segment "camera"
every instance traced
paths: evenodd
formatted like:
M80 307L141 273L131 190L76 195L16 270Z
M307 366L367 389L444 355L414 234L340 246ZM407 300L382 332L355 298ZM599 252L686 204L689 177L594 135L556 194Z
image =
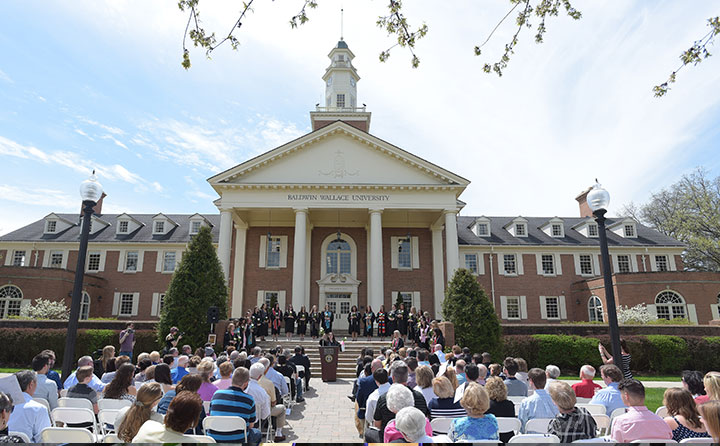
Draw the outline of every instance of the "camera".
M184 336L185 334L185 332L179 332L179 336Z

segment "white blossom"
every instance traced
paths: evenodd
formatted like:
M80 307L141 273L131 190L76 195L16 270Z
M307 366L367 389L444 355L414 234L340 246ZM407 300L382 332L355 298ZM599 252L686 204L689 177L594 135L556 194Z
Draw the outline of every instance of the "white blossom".
M617 318L619 324L645 324L655 319L651 314L645 304L639 304L632 307L620 306L617 309Z
M69 310L63 301L53 301L41 298L37 298L34 305L29 305L21 310L21 318L38 319L69 320Z

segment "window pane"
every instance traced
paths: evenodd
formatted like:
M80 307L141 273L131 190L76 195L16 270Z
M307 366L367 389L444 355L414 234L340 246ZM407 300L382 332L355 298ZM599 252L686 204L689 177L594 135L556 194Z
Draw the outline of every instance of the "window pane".
M267 267L279 267L280 263L281 239L272 237L274 238L268 238L267 249Z
M504 269L507 275L508 274L516 274L517 270L516 269L516 261L514 253L509 255L505 253L504 258Z
M99 270L100 262L100 253L98 252L92 252L88 254L88 271L97 271Z
M50 233L55 233L56 231L56 221L48 221L47 224L47 232Z
M336 274L338 271L338 254L333 252L333 253L328 252L326 257L327 265L327 273L330 274Z
M128 231L128 227L129 223L126 221L120 221L119 224L119 233L127 233Z
M129 251L126 255L126 266L125 271L136 271L137 269L139 254L137 251Z
M619 255L618 258L618 271L621 273L626 273L630 272L630 259L628 255Z
M338 94L337 97L337 107L340 108L344 108L345 106L345 95L343 94Z
M634 237L635 235L634 225L625 225L624 227L625 237Z
M26 252L24 250L20 251L16 251L14 252L13 261L13 266L25 266L25 256Z
M548 319L559 319L560 317L559 312L558 297L546 297L546 313Z
M508 319L520 319L520 301L519 297L507 297L507 313Z
M405 309L408 310L413 306L413 293L411 292L399 292L400 296L405 306Z
M82 320L86 320L89 318L90 302L90 297L87 293L83 292L80 311L80 319Z
M194 234L198 233L200 229L201 225L201 222L199 221L195 221L191 223L191 232Z
M131 315L133 306L134 295L131 292L126 294L122 294L121 297L120 308L119 315Z
M554 274L554 256L552 255L542 255L541 262L544 275L545 274Z
M55 268L59 268L62 266L63 258L63 253L60 251L54 251L50 253L50 267Z
M664 255L656 255L655 258L656 266L656 270L659 271L668 271L668 266L667 257Z
M476 254L465 254L465 267L469 270L475 274L477 274L478 273L477 256Z
M346 301L341 301L340 304L340 313L346 315L350 313L350 302Z
M351 256L349 252L341 252L340 255L340 273L345 274L350 274L351 266Z
M411 259L411 242L407 239L400 239L398 242L398 268L412 268Z
M588 227L588 235L591 237L597 237L598 235L598 226L594 224L590 224Z
M160 233L164 232L164 223L163 221L159 221L155 223L155 231L156 233Z
M165 294L163 293L159 295L159 302L158 315L160 315L164 307Z
M516 224L516 232L515 230L516 236L525 236L526 233L524 224Z
M589 275L593 274L592 259L590 255L580 255L579 258L581 273L581 274L585 275Z
M555 237L561 237L562 235L562 226L559 224L553 224L552 227L552 236Z
M164 258L163 271L167 272L171 272L175 270L176 264L176 253L174 252L165 252L164 254Z
M488 225L485 223L480 223L476 225L477 229L477 234L480 236L484 236L488 235Z
M276 292L265 292L265 302L266 306L270 309L272 300L274 299L276 303L277 301L278 303L278 293Z

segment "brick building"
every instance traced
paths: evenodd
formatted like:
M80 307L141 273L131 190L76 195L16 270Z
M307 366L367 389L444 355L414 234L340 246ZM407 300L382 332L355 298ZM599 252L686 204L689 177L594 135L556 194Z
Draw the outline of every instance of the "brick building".
M447 280L461 266L474 272L491 299L503 324L603 320L606 306L600 267L598 229L585 202L586 192L579 195L580 217L463 216L460 196L470 181L370 134L371 113L357 106L357 74L348 45L342 40L329 52L330 64L325 73L325 103L310 114L313 131L208 179L218 196L219 215L103 215L100 208L93 218L82 310L82 317L113 316L146 320L157 317L168 282L190 238L203 225L210 225L230 291L231 316L238 317L253 307L276 298L281 305L331 307L337 314L337 324L341 329L351 306L388 307L399 295L407 304L439 315ZM616 294L620 305L646 303L659 318L685 317L700 325L718 317L719 274L682 271L682 244L628 218L608 219L608 234ZM79 215L54 214L0 238L0 318L19 313L21 306L38 297L69 300L79 237Z

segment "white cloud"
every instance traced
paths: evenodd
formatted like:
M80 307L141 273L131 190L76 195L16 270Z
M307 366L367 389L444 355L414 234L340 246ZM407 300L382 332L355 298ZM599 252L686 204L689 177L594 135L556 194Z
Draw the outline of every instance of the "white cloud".
M4 72L5 71L0 70L0 81L3 81L9 83L13 83L13 81L11 77Z
M64 191L44 188L26 188L12 185L0 184L0 200L24 204L30 206L46 206L53 207L57 212L61 212L69 210L74 210L79 207L79 199L71 196Z

